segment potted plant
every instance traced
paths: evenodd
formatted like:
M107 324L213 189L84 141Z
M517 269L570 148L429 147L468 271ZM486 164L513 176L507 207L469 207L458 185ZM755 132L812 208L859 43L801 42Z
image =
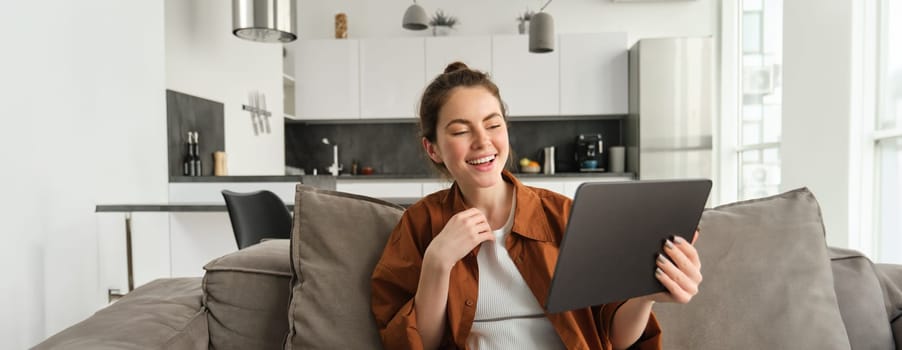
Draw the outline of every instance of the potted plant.
M443 36L448 35L453 28L457 23L457 19L453 16L445 14L442 9L438 9L435 13L431 19L429 24L433 27L433 36Z
M517 19L519 22L518 26L518 30L519 34L527 34L529 27L529 22L531 18L535 13L527 8L524 13L517 17Z

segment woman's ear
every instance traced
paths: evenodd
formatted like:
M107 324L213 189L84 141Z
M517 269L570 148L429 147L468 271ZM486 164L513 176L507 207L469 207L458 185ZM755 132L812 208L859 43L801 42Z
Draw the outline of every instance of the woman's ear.
M427 138L423 137L422 140L422 144L427 154L434 163L441 164L443 163L440 152L437 146L428 140Z

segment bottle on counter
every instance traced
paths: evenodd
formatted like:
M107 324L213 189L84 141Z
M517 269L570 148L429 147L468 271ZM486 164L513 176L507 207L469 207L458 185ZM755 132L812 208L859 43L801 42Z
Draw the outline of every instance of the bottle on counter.
M196 130L193 134L193 146L194 150L193 152L194 176L203 176L203 163L201 158L199 154L199 134Z
M543 173L549 175L555 174L555 146L549 146L544 148L543 167Z
M194 150L193 143L193 137L192 132L189 131L187 134L187 138L185 143L186 147L186 152L183 163L183 176L194 176L194 158L193 154Z

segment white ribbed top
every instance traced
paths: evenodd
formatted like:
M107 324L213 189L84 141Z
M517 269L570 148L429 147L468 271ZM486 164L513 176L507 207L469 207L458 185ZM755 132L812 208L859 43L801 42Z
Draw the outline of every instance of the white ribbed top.
M493 231L496 240L482 243L477 256L479 271L479 282L476 316L467 341L470 349L565 349L562 342L509 255L504 242L512 227L516 202L514 197L510 215L506 223L501 229Z

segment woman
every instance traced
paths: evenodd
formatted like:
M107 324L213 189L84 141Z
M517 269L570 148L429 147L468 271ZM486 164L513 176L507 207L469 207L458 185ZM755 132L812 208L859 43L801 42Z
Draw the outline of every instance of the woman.
M454 182L451 188L431 194L407 209L390 237L372 278L372 308L386 349L486 348L591 349L660 349L660 330L650 309L655 301L687 302L696 294L701 275L697 252L691 244L679 238L665 244L664 250L670 259L658 257L656 276L669 292L594 307L548 315L543 308L572 200L556 193L523 185L504 167L510 151L505 111L497 88L486 75L455 61L427 87L420 104L420 124L423 148L434 165Z

